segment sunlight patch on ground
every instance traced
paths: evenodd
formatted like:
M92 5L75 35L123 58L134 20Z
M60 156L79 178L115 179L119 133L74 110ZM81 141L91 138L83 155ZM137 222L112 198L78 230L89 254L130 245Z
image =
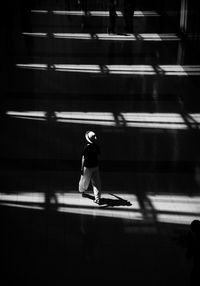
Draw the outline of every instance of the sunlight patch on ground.
M84 16L85 14L85 12L80 10L69 10L71 11L65 10L54 10L48 11L50 10L43 10L33 9L30 11L34 14L48 14L48 13L56 15L65 16ZM160 15L155 11L144 11L136 10L133 17L159 17ZM100 11L88 11L88 16L103 17L109 17L109 11L102 11L98 10ZM123 13L120 11L116 11L117 16L119 17L123 17Z
M49 121L49 120L60 123L83 124L87 124L101 126L122 127L143 128L149 128L166 129L187 130L189 127L194 128L200 128L200 114L196 113L192 114L192 113L185 114L186 120L181 114L175 113L143 113L135 112L137 113L117 112L92 112L64 111L60 112L54 111L48 115L48 112L42 111L7 111L6 115L19 119L34 120Z
M99 74L108 76L109 75L121 75L134 76L149 75L172 76L200 76L200 65L154 65L156 66L150 65L100 65L68 64L55 64L49 65L45 64L27 63L25 64L16 64L16 67L21 69L40 70L45 71L66 72L71 73L94 74Z
M94 203L92 193L88 198L84 198L78 193L72 192L64 193L59 192L55 193L36 193L0 194L0 205L10 206L29 209L45 210L47 197L50 205L57 212L106 217L110 217L115 218L132 221L138 221L152 223L160 222L165 223L184 224L182 225L189 224L194 219L199 219L200 215L200 196L190 197L182 195L152 195L146 194L141 197L131 194L117 194L117 196L113 194L102 194L102 201L104 200L103 204L99 206Z

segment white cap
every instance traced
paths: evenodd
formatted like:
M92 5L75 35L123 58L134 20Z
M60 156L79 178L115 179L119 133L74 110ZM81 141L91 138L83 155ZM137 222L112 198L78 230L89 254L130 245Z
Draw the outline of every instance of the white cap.
M96 134L92 131L87 131L85 134L85 136L86 140L90 143L92 143L97 140Z

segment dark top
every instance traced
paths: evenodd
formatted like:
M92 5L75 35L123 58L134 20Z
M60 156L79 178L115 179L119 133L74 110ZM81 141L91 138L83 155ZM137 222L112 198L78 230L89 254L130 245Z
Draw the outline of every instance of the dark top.
M98 166L98 155L100 154L100 150L99 146L95 143L88 143L85 147L83 151L83 152L82 156L83 155L85 160L84 161L84 166L90 168Z

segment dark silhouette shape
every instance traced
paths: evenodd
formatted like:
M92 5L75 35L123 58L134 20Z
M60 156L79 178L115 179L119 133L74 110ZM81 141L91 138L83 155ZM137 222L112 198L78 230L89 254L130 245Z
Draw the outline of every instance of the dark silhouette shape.
M123 3L123 10L124 24L124 29L126 33L133 33L133 18L135 7L135 1L133 0L124 0ZM118 5L118 1L116 0L110 0L109 3L109 20L108 33L116 33L115 29L116 27L116 18L117 16L116 9Z
M185 105L182 97L180 96L182 95L178 95L178 101L180 108L180 113L182 117L189 129L199 129L199 124L185 109Z
M117 127L126 127L126 121L124 117L121 112L116 111L114 112L113 113L113 114L115 121Z
M149 219L154 221L152 222L156 222L157 221L157 217L155 209L151 201L146 194L146 192L144 190L140 189L140 190L136 192L137 199L140 207L141 208L141 212L143 216L143 218L149 220Z
M177 235L174 235L173 239L177 245L184 249L185 253L185 257L190 261L192 262L192 264L190 270L190 277L189 284L190 286L199 285L199 279L200 259L200 221L198 220L194 220L190 223L189 227L189 231L177 231Z
M49 187L45 192L44 194L45 198L45 206L46 210L56 210L58 205L58 200L56 195L52 187Z
M57 121L55 120L57 120L55 111L50 108L49 107L45 114L45 117L48 123L53 123Z
M101 73L106 75L109 74L109 70L107 66L105 65L100 65L100 67Z
M86 131L85 134L86 143L83 150L82 154L81 165L81 176L79 182L79 192L83 195L87 190L90 184L92 185L95 198L94 202L98 204L101 196L101 181L99 167L99 157L101 153L101 150L99 146L98 141L96 134L92 131Z
M89 15L90 17L90 12L88 10L88 5L87 0L78 0L78 6L79 4L81 9L84 13L84 14L81 19L81 25L82 29L85 29L87 26L87 22Z
M133 33L133 16L135 8L135 4L134 2L136 1L132 0L124 0L124 10L123 14L124 14L125 27L125 31L128 33Z
M50 179L52 178L48 178L48 182L44 192L45 202L45 206L46 210L55 210L57 209L58 201L57 197L55 193L54 182ZM50 107L49 106L45 114L45 118L47 122L47 135L49 140L51 140L52 132L52 128L54 128L54 124L55 124L57 120L55 111ZM48 167L53 168L53 166L50 166Z
M110 195L115 197L116 198L118 199L116 200L117 199L112 200L114 199L102 199L102 203L105 203L110 206L130 206L132 205L130 201L129 203L129 201L122 198L116 195L110 193Z
M188 243L186 251L186 257L193 260L193 263L190 276L190 286L199 285L199 280L200 260L200 221L198 220L193 220L190 225L190 229L188 235Z
M100 206L101 205L105 207L123 206L130 206L132 205L131 202L127 201L120 197L110 193L110 195L115 197L116 199L105 198L101 198L100 202ZM85 193L83 197L93 200L94 200L94 197L92 195L88 194Z
M115 33L116 19L117 14L116 11L116 6L118 3L118 1L114 0L110 0L109 3L109 22L108 31L109 35L111 33Z
M91 32L91 38L94 40L98 40L99 38L97 34L93 32Z
M81 10L85 12L87 15L88 11L88 7L87 0L78 0L78 4L81 6Z

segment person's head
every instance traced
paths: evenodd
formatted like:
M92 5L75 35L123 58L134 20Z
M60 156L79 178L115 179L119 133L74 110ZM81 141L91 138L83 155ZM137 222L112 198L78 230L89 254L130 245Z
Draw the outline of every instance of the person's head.
M97 141L97 137L95 133L92 131L86 131L85 136L86 139L89 143L93 143Z
M200 221L198 220L193 220L190 225L190 228L193 233L197 235L200 235Z

